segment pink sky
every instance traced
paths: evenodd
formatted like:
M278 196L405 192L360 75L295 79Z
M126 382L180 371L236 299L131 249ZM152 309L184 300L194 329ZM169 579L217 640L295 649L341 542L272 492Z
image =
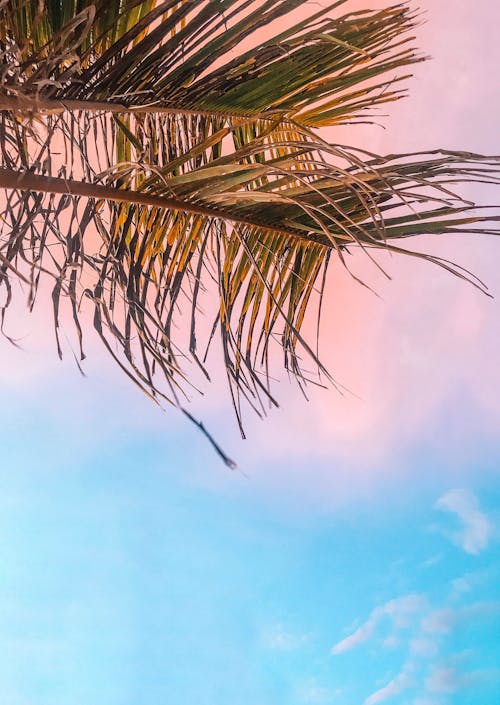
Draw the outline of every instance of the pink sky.
M336 378L361 398L341 397L334 391L313 391L309 405L285 382L279 395L285 409L273 412L264 424L251 419L248 433L255 459L252 472L270 475L266 460L301 457L312 466L306 482L317 477L313 492L338 491L338 479L348 484L354 475L370 484L395 471L393 461L415 446L442 448L449 465L443 472L460 473L462 455L472 453L481 439L498 437L500 418L500 369L497 362L500 345L500 323L498 266L500 245L494 238L466 236L437 241L429 237L410 244L449 258L469 268L489 285L494 301L432 265L403 258L384 259L384 265L393 280L389 283L358 255L355 267L376 290L381 300L349 279L341 267L335 267L326 300L322 342L323 359ZM383 121L386 129L362 126L328 130L331 141L359 144L380 153L412 151L438 147L463 149L488 154L499 154L498 129L500 48L496 35L500 20L500 7L494 3L481 4L481 13L475 3L458 3L451 0L419 2L427 23L417 29L417 45L433 59L415 68L415 77L408 83L409 97L390 107L390 116ZM500 202L499 195L493 187L476 188L467 192L480 203ZM320 470L315 476L314 465L331 458L333 471L325 477ZM464 407L447 425L444 416L452 405ZM359 7L383 7L387 3L365 1ZM292 481L284 472L280 482ZM297 478L301 488L307 483Z
M248 441L240 443L234 429L228 442L232 453L261 482L290 482L278 470L274 478L268 462L294 457L315 464L329 458L335 470L327 477L318 472L315 489L320 495L341 477L347 484L353 472L360 479L385 477L393 460L417 443L446 447L452 473L451 460L486 436L495 437L500 419L500 373L497 361L500 344L497 261L500 255L500 244L492 239L471 237L416 243L437 254L445 255L467 267L489 284L496 302L433 266L401 257L383 262L393 279L389 283L359 256L353 259L357 270L378 292L380 299L350 280L340 266L332 267L323 323L322 357L336 378L358 396L340 396L333 390L312 390L309 404L283 377L277 393L284 409L272 412L264 424L248 415ZM477 4L427 0L418 3L427 15L427 24L418 29L416 44L434 59L415 68L416 77L409 82L410 96L390 109L391 117L384 119L385 130L375 127L340 128L327 133L331 140L365 146L379 153L416 150L435 147L460 148L486 153L498 153L498 82L495 69L500 65L500 48L495 34L500 23L500 6L490 2L477 12ZM1 340L3 365L0 374L12 389L18 389L23 378L27 392L48 391L57 367L51 325L23 317L19 322L19 330L32 331L24 341L26 350L20 353ZM98 343L89 341L91 378L85 382L88 402L106 377L134 404L138 395L112 367ZM229 410L229 394L212 387L203 403L194 407L212 428L222 418L235 429ZM464 404L463 413L450 421L449 438L442 438L444 414L450 404ZM483 202L494 198L500 203L500 193L476 188L475 198ZM153 426L162 426L166 417L152 409L146 414ZM387 2L368 0L350 6L383 7ZM69 352L63 369L78 377ZM47 398L48 407L57 406L57 400ZM440 427L440 438L434 436L434 428ZM138 404L141 409L150 409L142 400Z

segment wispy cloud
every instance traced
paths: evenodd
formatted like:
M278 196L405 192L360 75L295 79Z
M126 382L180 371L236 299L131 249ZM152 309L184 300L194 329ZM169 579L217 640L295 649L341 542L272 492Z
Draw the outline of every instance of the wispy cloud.
M371 616L363 625L350 635L334 645L331 651L332 654L337 655L349 650L367 641L373 633L378 621L379 620Z
M432 611L422 620L422 630L426 633L443 635L448 634L458 625L467 623L476 624L478 620L496 617L500 612L500 601L484 601L474 603L458 609L450 608L445 608Z
M396 628L401 628L407 626L410 617L423 608L425 604L425 598L418 594L412 594L392 600L382 605L377 606L371 613L368 618L358 629L348 636L334 645L331 651L332 654L337 655L349 650L367 641L373 634L380 621L386 616L390 618Z
M495 683L500 681L500 669L481 669L470 671L463 671L452 663L445 663L434 667L426 681L426 689L431 693L447 694L448 695L462 691L482 683Z
M383 641L383 646L390 649L394 649L400 645L400 639L394 634L389 634Z
M486 585L491 580L496 581L498 580L498 576L491 574L496 571L490 567L490 569L478 571L468 572L451 580L450 585L450 598L453 600L463 599L467 595L475 590L479 587Z
M303 697L304 703L320 704L329 703L332 699L332 694L331 690L321 686L315 685L311 685L308 689L304 691Z
M451 581L452 593L453 596L459 596L463 594L467 593L471 591L473 586L473 582L469 574L457 578Z
M450 534L450 538L469 554L476 555L487 548L492 535L492 525L489 519L481 510L477 498L469 491L462 489L454 489L441 496L436 503L436 508L456 515L462 523L461 529Z
M423 561L420 565L422 568L427 569L433 567L441 562L443 558L443 554L442 553L431 556L430 558L429 558Z
M459 618L459 612L451 608L443 608L434 610L427 615L422 622L422 630L426 633L444 635L450 633L457 622Z
M407 670L404 670L383 687L369 695L364 701L364 705L376 705L393 696L397 695L408 688L412 686L412 680Z
M330 688L320 684L313 678L300 689L299 697L302 702L312 705L328 705L331 703L337 702L339 697L343 695L343 688Z
M420 636L411 640L410 645L410 652L414 657L427 658L431 658L435 656L438 650L438 643L433 639L426 637Z
M305 645L310 640L311 636L310 634L299 634L290 632L281 624L276 624L265 630L262 635L262 640L264 647L270 650L283 651L293 651Z
M435 666L426 681L426 687L430 692L435 693L452 694L458 691L463 686L463 676L454 666Z

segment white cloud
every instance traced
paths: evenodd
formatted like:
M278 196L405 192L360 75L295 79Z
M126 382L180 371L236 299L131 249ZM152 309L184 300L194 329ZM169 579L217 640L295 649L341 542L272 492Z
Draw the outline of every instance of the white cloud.
M297 634L287 631L282 624L278 624L271 627L262 634L262 639L264 647L271 650L282 651L290 651L295 650L301 647L310 640L311 636L310 634Z
M397 636L393 634L388 635L383 641L383 646L390 649L394 649L400 645L400 641Z
M485 514L481 511L476 497L465 489L452 489L436 501L436 508L456 514L463 524L461 530L451 534L451 539L460 546L469 554L476 555L487 548L492 534L492 524Z
M423 637L418 637L413 639L410 643L410 652L416 657L431 658L435 656L438 650L438 643L431 639Z
M422 623L422 628L424 632L434 634L447 634L451 632L456 623L458 618L458 614L456 610L449 608L444 608L433 611L425 617Z
M471 591L472 587L472 579L467 575L463 576L455 579L451 582L453 594L457 596Z
M331 695L332 695L330 690L321 686L316 685L312 685L304 691L303 698L304 702L309 703L319 703L323 704L331 701Z
M500 613L500 601L494 601L477 602L458 609L446 608L433 611L424 618L422 622L422 630L427 633L444 635L449 633L458 625L466 623L476 624L478 620L493 617Z
M425 598L421 595L417 594L412 594L392 600L385 604L382 608L382 614L386 614L391 617L396 627L400 628L408 626L411 617L425 606L426 602Z
M446 662L435 666L430 673L425 683L426 690L430 693L448 695L471 688L482 683L496 683L500 682L500 669L495 668L474 670L475 671L463 671L457 666L467 658L467 652L463 652L453 657Z
M349 636L334 645L331 651L332 654L337 655L349 650L362 643L366 642L373 633L377 624L377 620L373 617L370 617L365 623Z
M334 645L331 651L332 654L337 655L349 650L365 642L371 637L382 618L388 616L392 621L395 628L405 628L411 620L411 617L425 605L425 598L417 594L411 594L406 596L392 600L382 605L376 607L371 613L368 618L358 629L348 636Z
M373 693L364 700L364 705L376 705L393 696L397 695L412 685L412 680L409 674L404 670L393 679L386 685Z
M333 689L320 685L315 679L311 679L300 691L300 699L304 702L313 705L328 705L337 701L339 696L341 696L344 692L342 688Z
M420 566L425 569L431 568L432 567L438 564L442 561L443 557L443 553L441 553L433 556L432 556L421 563Z
M451 694L460 689L462 682L462 677L456 668L448 666L436 666L431 672L426 681L426 687L429 692Z

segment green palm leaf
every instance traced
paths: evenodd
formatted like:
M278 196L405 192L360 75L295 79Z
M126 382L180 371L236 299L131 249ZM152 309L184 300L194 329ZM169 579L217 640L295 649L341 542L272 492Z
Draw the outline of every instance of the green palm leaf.
M320 376L332 380L301 332L307 313L319 316L325 274L332 252L345 263L345 252L356 246L372 258L374 249L403 252L435 262L484 290L484 285L457 265L402 249L398 240L414 235L496 231L497 218L463 200L456 191L459 182L498 182L500 158L440 150L428 154L376 156L348 147L325 143L314 128L369 119L369 109L402 96L398 86L409 66L422 59L410 44L416 15L404 4L377 11L349 12L349 0L339 0L299 23L292 20L301 0L236 0L113 2L4 0L0 5L0 187L6 189L0 236L0 281L9 305L16 278L30 283L30 307L34 303L40 281L52 277L54 320L59 353L60 308L68 302L83 356L80 307L92 307L94 327L117 363L150 397L180 406L195 378L189 359L207 375L206 353L218 329L233 402L242 433L242 400L264 415L267 403L276 404L271 388L270 351L276 344L282 349L284 365L304 387L311 379L303 358L311 358ZM251 50L238 50L262 27L291 15L291 28L266 41L253 40ZM200 344L200 310L208 312L204 344Z

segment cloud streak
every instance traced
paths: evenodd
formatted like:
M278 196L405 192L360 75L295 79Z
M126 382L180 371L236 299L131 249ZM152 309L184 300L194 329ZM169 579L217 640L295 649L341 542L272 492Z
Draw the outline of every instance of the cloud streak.
M440 510L455 514L462 523L461 529L451 534L452 540L456 543L466 552L472 555L478 555L488 547L493 531L493 526L488 518L481 510L477 498L471 493L463 489L452 489L437 500L435 507Z
M369 695L364 701L364 705L376 705L384 701L389 698L399 694L411 686L412 682L411 678L407 671L404 670L383 687Z
M285 629L283 625L278 624L265 631L265 632L262 636L263 645L270 650L283 651L293 651L302 647L310 640L311 636L310 634L298 634L292 633Z
M422 623L422 628L424 633L445 635L450 633L458 626L462 624L475 624L480 620L495 618L500 614L500 601L484 601L474 603L458 609L446 608L435 610L425 617Z
M426 689L431 693L436 693L450 695L467 689L479 684L488 682L495 683L500 680L500 669L484 669L466 672L463 672L453 665L445 664L434 667L426 681Z
M336 643L331 650L332 655L339 655L365 642L370 638L381 621L386 616L390 618L396 628L405 627L408 623L409 618L421 609L425 604L425 600L422 595L415 594L411 594L406 596L392 600L382 605L377 606L370 614L367 620L356 630L351 634L342 640Z

